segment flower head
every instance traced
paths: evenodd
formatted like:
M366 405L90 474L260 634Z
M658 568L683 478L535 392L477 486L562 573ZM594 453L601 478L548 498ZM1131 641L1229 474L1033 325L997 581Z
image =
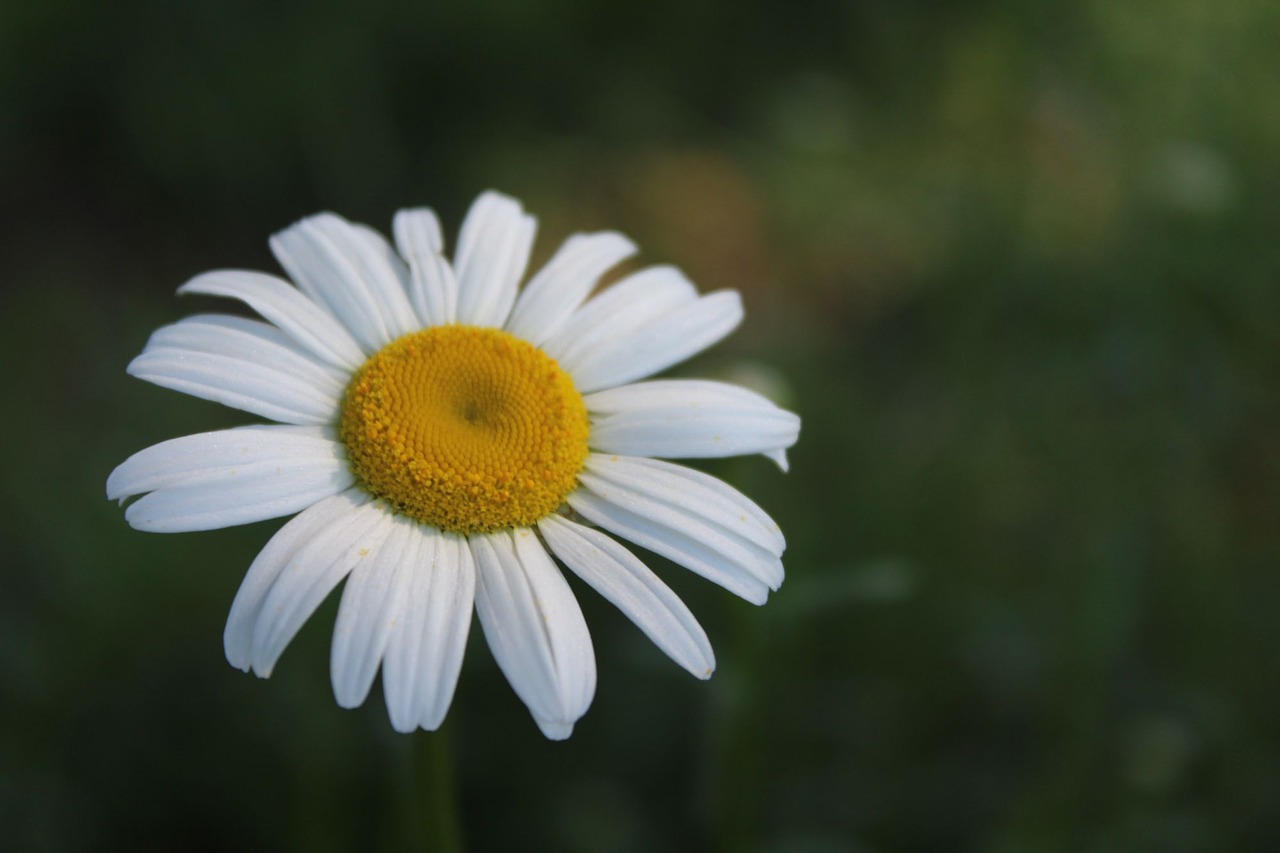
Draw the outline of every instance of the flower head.
M596 672L591 640L577 602L555 560L620 608L670 657L699 678L709 678L715 663L706 635L680 599L615 536L668 558L758 605L782 582L783 534L756 504L717 478L659 459L764 454L782 466L799 430L799 418L744 388L702 380L643 380L718 342L741 322L741 301L733 290L701 295L674 267L649 267L592 296L602 274L636 251L629 239L612 232L574 235L521 289L536 223L513 199L491 192L479 196L465 220L450 263L436 216L428 209L401 210L394 220L395 248L373 230L328 213L309 217L271 238L271 249L294 283L253 271L215 271L198 276L178 290L242 300L267 322L219 314L196 315L157 331L128 369L133 376L277 421L173 439L140 451L115 469L106 483L110 499L131 499L125 518L137 529L162 532L207 530L294 514L255 558L234 600L223 637L230 663L268 677L285 647L328 594L346 579L333 636L331 671L337 703L348 708L362 704L380 667L391 724L399 731L439 727L452 700L474 609L499 666L548 738L566 738L593 698Z

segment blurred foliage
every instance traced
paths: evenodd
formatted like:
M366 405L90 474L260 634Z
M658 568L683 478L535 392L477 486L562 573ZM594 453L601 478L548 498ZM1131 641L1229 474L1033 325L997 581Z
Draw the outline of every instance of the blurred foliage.
M448 723L465 834L472 849L862 851L1199 851L1280 849L1280 524L1280 206L1280 8L1269 0L1012 3L998 0L745 3L300 3L9 0L0 7L0 334L7 358L0 597L0 820L7 849L401 849L422 840L415 781L426 736L392 733L378 691L358 713L335 708L326 676L333 601L308 624L269 683L239 674L221 659L221 623L245 568L279 522L175 538L134 533L102 495L106 473L129 453L167 437L245 422L244 416L127 379L122 369L155 326L218 303L171 298L176 285L210 267L274 269L264 237L313 210L332 209L386 229L396 207L431 203L454 228L471 196L489 185L517 195L541 218L540 258L573 230L615 227L638 239L646 261L677 262L704 288L739 287L749 319L733 340L686 368L767 386L806 418L789 476L754 458L707 466L757 498L789 533L788 583L759 610L655 560L707 627L720 659L715 679L696 684L579 584L602 671L596 703L568 744L543 741L475 633Z

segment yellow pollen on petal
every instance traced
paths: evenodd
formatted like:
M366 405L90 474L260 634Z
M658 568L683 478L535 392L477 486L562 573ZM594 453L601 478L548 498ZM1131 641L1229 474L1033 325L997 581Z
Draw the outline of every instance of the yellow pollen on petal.
M532 345L500 330L456 325L429 328L397 339L372 356L355 374L347 388L341 415L340 434L356 479L370 493L387 501L403 514L447 531L470 534L531 525L555 511L574 488L586 459L589 426L585 403L569 377L551 357Z

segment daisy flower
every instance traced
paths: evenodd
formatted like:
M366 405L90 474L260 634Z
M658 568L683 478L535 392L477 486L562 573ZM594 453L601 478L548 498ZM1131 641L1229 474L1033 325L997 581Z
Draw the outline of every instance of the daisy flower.
M333 690L343 708L362 704L380 667L390 721L397 731L438 728L451 704L474 611L497 663L547 738L566 739L593 699L597 670L589 630L557 560L616 606L674 661L699 678L710 677L715 663L707 636L682 601L619 538L662 556L759 605L782 583L784 539L776 524L752 501L717 478L661 459L763 454L786 469L786 451L798 438L799 418L745 388L704 380L643 380L719 342L743 319L740 297L730 290L703 295L673 266L643 268L593 296L601 275L636 251L631 241L614 231L575 235L521 288L537 223L516 200L490 191L477 198L466 217L450 262L436 215L428 208L399 211L394 220L394 246L373 229L327 213L305 219L271 238L271 249L293 283L255 271L215 271L196 276L178 291L241 300L266 322L218 313L193 316L158 330L127 370L132 376L276 421L163 441L128 458L107 479L108 498L131 501L124 516L136 529L159 532L207 530L292 515L252 562L232 605L223 637L229 663L266 678L301 625L345 578L330 654Z

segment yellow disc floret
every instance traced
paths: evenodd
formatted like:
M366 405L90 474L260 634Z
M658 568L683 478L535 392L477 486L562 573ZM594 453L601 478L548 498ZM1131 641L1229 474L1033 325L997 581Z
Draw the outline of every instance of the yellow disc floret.
M406 335L374 354L351 379L343 405L340 431L353 471L364 488L406 515L444 530L467 534L530 525L555 511L575 486L587 455L588 419L584 401L567 374L545 352L501 330L463 326L441 326Z

